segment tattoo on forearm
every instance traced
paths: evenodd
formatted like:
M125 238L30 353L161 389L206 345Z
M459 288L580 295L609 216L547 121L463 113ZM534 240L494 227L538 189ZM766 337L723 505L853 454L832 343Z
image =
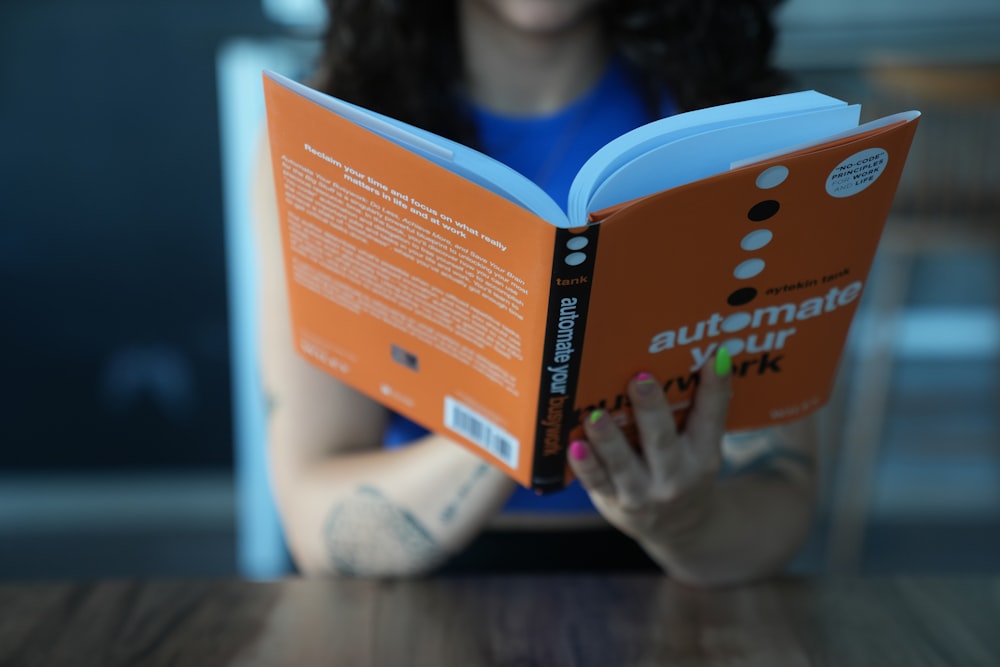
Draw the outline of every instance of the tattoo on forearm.
M485 463L479 464L470 477L457 491L455 497L442 511L440 515L440 520L446 524L452 521L456 516L461 504L481 478L488 472L489 465Z
M336 572L350 577L385 576L426 570L436 564L442 555L439 543L413 514L395 505L376 488L362 485L356 494L332 508L323 527L324 539L332 566Z

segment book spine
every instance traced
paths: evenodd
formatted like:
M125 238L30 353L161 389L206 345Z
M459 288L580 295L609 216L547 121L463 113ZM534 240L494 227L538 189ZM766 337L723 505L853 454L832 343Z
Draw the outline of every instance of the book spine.
M592 225L587 227L557 230L553 257L544 344L544 352L537 411L534 458L532 469L532 488L539 494L563 489L566 477L566 450L570 433L575 427L575 401L600 225Z

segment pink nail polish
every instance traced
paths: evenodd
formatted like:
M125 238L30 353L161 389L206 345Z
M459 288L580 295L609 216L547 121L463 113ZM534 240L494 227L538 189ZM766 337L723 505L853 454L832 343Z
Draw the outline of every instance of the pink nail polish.
M634 379L635 387L638 392L643 395L652 395L656 391L658 387L654 377L650 374L646 372L639 372Z
M570 456L577 461L582 461L587 458L588 454L586 446L580 441L573 441L569 447Z

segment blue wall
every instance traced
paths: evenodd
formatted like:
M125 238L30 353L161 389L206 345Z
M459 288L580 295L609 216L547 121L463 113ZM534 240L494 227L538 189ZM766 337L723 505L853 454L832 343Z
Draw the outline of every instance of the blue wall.
M269 29L254 0L143 2L5 0L0 13L0 223L0 470L228 466L231 460L226 289L215 67L216 48L231 35L266 34Z

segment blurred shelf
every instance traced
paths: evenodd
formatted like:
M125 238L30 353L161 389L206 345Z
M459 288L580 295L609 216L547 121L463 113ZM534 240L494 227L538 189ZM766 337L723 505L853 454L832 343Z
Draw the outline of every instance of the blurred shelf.
M28 579L172 576L232 576L236 575L234 486L231 474L223 472L121 473L80 474L8 475L0 479L0 579Z

